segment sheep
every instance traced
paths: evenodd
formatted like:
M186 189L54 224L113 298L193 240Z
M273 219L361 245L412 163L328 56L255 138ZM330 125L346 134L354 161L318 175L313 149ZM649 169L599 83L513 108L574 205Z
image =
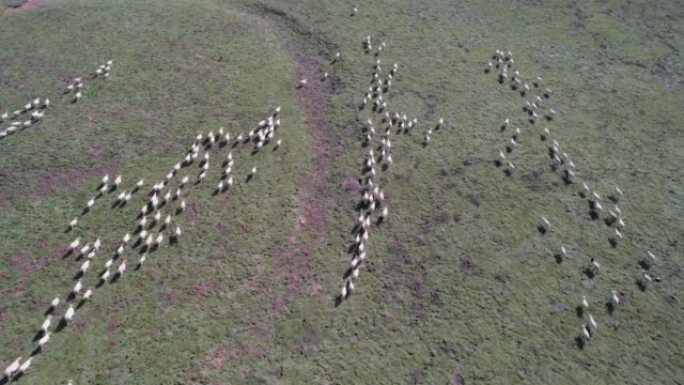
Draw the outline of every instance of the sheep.
M109 185L108 184L104 184L100 187L99 191L102 195L103 194L108 191L109 187Z
M653 282L653 278L651 275L644 271L641 275L639 281L640 286L643 288L645 288Z
M94 241L93 247L95 250L99 250L99 249L101 245L101 239L98 237L95 242Z
M146 226L147 222L147 217L143 216L140 220L139 222L139 226L140 228L144 228Z
M90 250L90 246L87 244L85 244L80 250L80 255L84 255Z
M145 263L147 256L146 254L142 254L139 259L138 262L138 266L142 266Z
M158 235L155 240L155 244L158 246L159 245L163 242L164 237L163 234L158 234Z
M346 299L348 295L347 286L345 280L341 289L341 293L340 294L342 299Z
M123 237L122 239L123 245L126 245L130 241L130 237L131 239L130 233L127 232Z
M589 340L590 338L591 337L586 324L582 326L581 330L580 339L585 342Z
M40 350L42 350L47 343L49 342L50 336L50 332L45 332L45 333L38 341L38 345Z
M116 255L119 256L123 254L124 250L124 246L126 243L120 245L119 246L116 251Z
M589 314L588 317L588 325L590 328L590 330L592 333L596 331L597 327L597 323L591 314Z
M565 247L561 243L560 254L559 252L560 257L565 258L567 255L567 251Z
M75 308L74 310L73 304L70 304L67 310L64 315L64 320L67 322L73 321L72 320L75 313Z
M171 216L172 215L168 214L164 221L164 225L167 226L170 224L171 220Z
M95 257L96 253L97 252L93 251L91 252L87 255L87 259L91 260Z
M69 224L69 230L73 230L76 226L78 223L78 218L74 218Z
M186 204L185 200L182 200L180 206L181 211L184 211L186 208Z
M124 259L119 266L117 270L118 270L118 273L120 276L123 275L126 270L127 265L127 261Z
M89 268L90 264L91 261L88 259L82 264L80 268L80 272L83 274L86 273Z
M115 179L113 183L114 188L115 187L117 187L121 184L122 180L122 176L120 175L118 175Z
M229 176L226 182L228 186L232 186L233 184L233 176L231 176L233 175Z
M359 275L359 269L357 268L355 268L352 273L352 277L355 279L357 279Z
M644 259L643 260L643 265L647 267L648 268L652 267L655 264L656 260L656 256L650 251L646 251L646 255Z
M107 267L106 269L103 274L102 274L100 278L102 281L103 282L107 280L111 274L109 269Z
M82 288L82 281L79 279L74 286L72 290L72 292L76 294L80 294L80 292Z
M615 243L623 239L623 233L619 230L616 227L614 230L614 233L612 237L612 241Z
M591 264L588 270L591 274L592 275L596 275L599 271L601 266L599 262L596 259L592 258L590 259Z
M253 176L255 175L257 171L257 167L255 165L251 170L250 175Z
M14 360L5 370L4 373L5 378L10 379L12 376L19 368L22 357L21 356Z
M388 213L388 208L389 207L385 206L382 211L382 212L381 216L383 219L387 217Z
M221 191L222 193L224 188L224 184L223 180L220 180L217 185L217 190L220 194Z
M127 193L124 199L124 203L125 202L131 201L130 200L132 196L132 193L128 192L130 193Z
M140 179L136 184L136 187L139 188L143 186L144 184L144 179Z
M19 366L19 370L17 370L21 373L25 373L30 368L32 361L33 357L31 357L25 361Z
M149 234L145 242L146 247L151 247L154 241L154 238L152 234Z
M110 259L106 261L105 266L106 270L107 269L112 266L112 265L114 261L114 259L110 258Z
M543 216L542 215L541 220L541 221L538 228L543 229L543 231L547 231L550 229L551 225L549 221Z
M46 333L48 330L51 324L52 315L47 315L47 316L42 325L40 330L44 333Z
M60 298L58 297L56 297L52 300L51 304L51 308L56 308L59 304L60 302Z
M80 244L80 238L81 237L77 238L69 244L69 245L68 249L71 251L75 250Z
M182 234L181 228L177 226L174 232L173 237L173 238L177 240Z
M298 87L296 88L302 88L307 85L308 81L308 79L304 78L298 81Z
M516 143L515 139L511 138L508 143L506 147L506 149L508 152L512 152L515 147L516 147L517 143Z
M624 221L622 217L619 217L617 222L616 225L616 231L620 231L621 232L624 230L625 226L625 225Z
M612 302L613 306L617 306L620 305L621 301L621 299L618 292L615 290L611 290L611 304Z
M589 308L589 304L587 298L586 300L586 296L582 296L581 305L582 309L586 309L585 310Z
M89 300L92 295L92 289L89 288L83 295L83 299L84 301Z
M124 191L123 191L117 196L117 200L118 202L122 202L124 201L126 196L126 192Z

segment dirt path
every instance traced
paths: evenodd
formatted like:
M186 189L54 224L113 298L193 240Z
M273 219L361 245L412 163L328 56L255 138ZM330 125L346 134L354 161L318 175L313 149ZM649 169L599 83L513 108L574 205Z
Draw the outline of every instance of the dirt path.
M20 6L16 7L10 7L6 8L3 12L3 14L9 14L17 12L22 11L28 10L42 5L50 0L25 0Z

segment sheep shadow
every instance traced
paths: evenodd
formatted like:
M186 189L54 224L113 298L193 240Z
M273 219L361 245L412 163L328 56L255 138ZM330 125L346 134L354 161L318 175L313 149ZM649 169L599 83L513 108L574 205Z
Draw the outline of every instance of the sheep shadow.
M51 305L50 305L43 314L45 316L54 314L56 307Z
M644 282L639 279L637 279L636 282L636 284L640 291L645 292L647 288L647 287L644 283Z
M77 293L73 291L71 291L67 297L66 301L69 302L73 301L76 297Z
M36 341L37 341L45 335L45 331L41 329L36 332L32 340L35 342Z
M561 254L560 253L556 253L555 255L554 253L554 258L557 264L561 264L563 262L563 258Z
M73 279L75 281L83 277L84 273L84 272L79 270L74 276Z
M250 173L246 178L245 183L249 183L253 178L253 174Z
M548 230L543 226L538 224L537 229L539 232L539 233L543 235L547 233Z
M109 283L111 284L115 284L120 279L122 275L117 271L112 277Z
M24 372L18 372L12 379L11 381L14 382L18 382L25 374Z
M62 318L55 329L55 332L58 333L62 331L68 324L68 322L63 318Z
M616 248L618 244L618 243L615 239L611 238L609 240L609 244L610 244L612 248Z
M642 260L638 262L638 263L641 268L645 270L649 270L651 266L644 260Z
M123 207L124 204L123 201L116 200L111 204L110 209L113 210L119 207L119 206Z
M343 300L341 294L337 294L334 299L334 307L339 307L341 304Z
M376 226L378 226L385 222L385 217L383 216L381 216L377 218L376 222Z
M609 314L613 314L615 310L615 305L610 301L609 301L605 303L605 305L606 309Z
M580 336L577 336L575 339L576 345L578 349L583 350L586 344L585 340Z
M591 279L593 279L594 278L596 274L595 273L590 267L588 267L583 270L584 275L588 278Z
M77 305L75 309L78 310L82 308L85 304L88 301L85 299L81 299Z
M598 211L592 210L588 212L591 220L595 220L599 219Z
M577 317L581 319L583 319L584 315L584 308L581 306L577 306L575 309Z
M42 353L42 347L38 346L30 353L30 357L32 357L36 356L41 353Z
M72 255L74 252L74 250L70 248L62 255L62 259L65 259Z

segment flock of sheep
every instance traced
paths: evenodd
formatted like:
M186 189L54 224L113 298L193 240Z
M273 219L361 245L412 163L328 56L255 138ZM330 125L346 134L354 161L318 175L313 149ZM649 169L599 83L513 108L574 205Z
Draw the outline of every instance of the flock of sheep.
M133 230L124 234L120 243L113 248L113 255L102 264L103 269L87 283L83 281L103 246L99 236L91 243L82 241L83 236L76 237L68 246L67 256L75 253L82 262L75 277L75 284L65 295L66 308L58 325L53 327L53 316L63 302L60 295L51 300L46 316L37 331L35 348L28 359L16 358L4 371L4 382L17 380L29 370L34 357L45 349L54 331L59 331L72 322L78 309L91 299L95 289L123 278L130 264L123 254L137 252L137 270L144 265L148 257L162 246L166 238L171 246L180 239L183 230L176 222L187 207L188 190L205 180L210 164L212 147L223 148L231 142L231 135L221 127L216 133L198 134L187 152L144 197ZM376 225L383 223L389 214L384 192L376 176L376 165L385 171L392 165L391 144L392 129L407 133L418 124L418 118L409 119L406 114L389 111L388 94L398 69L397 62L385 74L382 70L380 55L386 46L383 41L375 46L369 35L363 43L365 52L375 54L371 84L361 101L359 111L370 107L372 114L362 128L362 147L369 149L363 155L361 175L361 199L358 205L358 222L355 226L352 264L344 275L338 301L344 300L354 291L360 268L367 262L367 244L372 226L371 217L376 214ZM542 79L538 76L528 83L524 82L510 51L497 50L485 68L486 74L498 70L498 80L502 85L509 80L511 89L528 98L523 108L527 121L533 125L541 120L540 115L551 122L558 113L548 106L552 92L549 88L541 89ZM625 225L621 210L617 204L624 194L617 186L611 197L614 203L612 208L604 210L599 192L590 189L586 182L581 182L580 195L588 200L590 214L593 219L602 218L611 229L610 243L615 247L624 237ZM118 191L112 208L121 208L131 203L132 197L146 185L142 179L121 192L123 177L118 175L110 181L109 175L104 175L94 196L87 201L81 214L68 223L68 232L78 232L80 221L94 209L101 198ZM41 121L50 104L50 100L38 98L12 113L6 112L0 117L0 123L12 120L7 128L0 132L1 139ZM255 153L273 140L280 124L279 106L250 132L237 135L232 142L231 149L252 142ZM539 135L541 140L550 143L548 149L552 170L559 171L566 186L578 180L575 165L566 152L561 152L559 140L552 140L550 128L544 128ZM516 127L494 163L510 176L517 169L510 159L522 138L522 130ZM599 325L590 311L587 296L583 295L579 303L583 320L578 339L582 346L592 338ZM234 153L228 151L214 193L220 194L233 186ZM648 272L656 260L655 254L647 250L646 256L640 263L643 269L638 283L643 288L659 278ZM83 80L80 76L67 84L64 94L74 93L73 104L82 98ZM109 78L112 64L111 59L97 68L93 77ZM446 125L441 117L438 123L425 131L423 138L424 146L430 142L435 131ZM584 272L590 278L595 277L601 268L599 261L592 258ZM613 289L609 295L610 306L614 309L623 302L622 293ZM537 229L544 234L553 228L549 219L542 217ZM198 160L199 171L191 185L189 173L179 178ZM244 182L249 182L257 174L257 167L253 165ZM510 131L511 120L506 118L500 129L503 133ZM557 257L562 260L568 253L562 242ZM296 87L305 87L309 80L300 78ZM22 122L19 117L30 112L30 119ZM334 55L333 63L341 59L339 52ZM278 138L274 150L282 144ZM351 16L359 13L355 6ZM327 71L321 80L329 78Z
M377 213L376 225L382 224L388 215L388 207L385 201L385 193L376 178L376 166L380 165L382 171L388 170L393 161L390 150L392 145L391 138L392 130L396 128L398 133L407 133L419 123L417 118L409 119L405 113L390 112L388 105L388 94L392 86L392 81L398 72L398 64L394 63L389 71L385 75L382 70L380 55L386 46L385 42L379 42L374 50L373 42L371 36L367 36L363 42L363 49L367 54L374 53L375 60L372 67L371 84L365 93L359 106L360 112L370 106L372 117L366 120L362 128L362 135L361 146L369 149L363 154L361 174L359 179L361 187L361 201L357 204L358 214L358 220L354 228L354 234L355 238L351 248L352 254L351 266L346 271L343 276L343 282L337 302L344 300L355 290L355 281L359 276L360 269L367 260L367 244L372 226L371 216ZM430 141L433 133L433 128L427 128L422 144L427 145ZM434 128L436 131L446 123L441 117ZM338 60L341 54L337 53L334 60ZM379 141L379 145L375 146L374 142ZM381 209L379 213L375 212Z
M500 84L508 82L512 90L519 92L521 97L528 97L523 109L530 124L533 125L539 121L542 114L548 122L552 122L558 113L548 105L552 92L548 87L541 91L542 77L535 77L530 83L524 82L519 70L515 66L515 61L511 52L497 49L485 67L485 73L489 73L496 69L498 73L497 79ZM602 219L611 230L609 241L614 248L624 239L625 223L618 203L623 196L623 191L616 185L610 197L614 206L605 211L601 202L601 196L597 191L590 189L586 182L582 180L579 195L587 199L590 217L594 220ZM566 152L561 152L559 141L551 139L551 130L546 126L539 135L540 140L548 142L548 155L551 162L550 166L552 170L560 172L563 182L567 185L571 185L577 180L575 164ZM589 302L584 294L579 304L579 313L584 319L577 339L580 346L584 346L591 338L599 326L592 314L588 312ZM506 142L505 151L500 151L499 156L493 163L498 167L503 166L504 172L510 176L515 171L515 165L507 159L521 141L521 128L516 128ZM645 290L650 283L661 280L659 277L647 272L654 264L657 257L650 251L646 251L646 255L639 263L642 269L637 282L641 289ZM611 312L624 302L623 294L616 290L610 290L607 306ZM596 259L592 257L583 273L591 279L598 274L602 264ZM538 228L543 235L552 228L550 221L542 215ZM556 258L560 261L567 256L567 251L562 242ZM501 132L508 131L512 121L507 117L500 128Z
M59 332L73 321L77 311L91 299L95 289L103 287L108 281L111 285L124 277L129 265L128 259L123 257L127 250L137 253L136 269L140 269L151 255L161 247L166 238L171 246L180 240L183 231L177 223L172 230L172 225L187 208L186 198L191 194L188 190L199 185L206 177L209 170L212 148L218 148L217 152L232 142L231 148L225 156L214 194L222 193L234 185L233 168L235 159L231 149L239 150L250 142L254 144L253 154L272 141L280 125L278 106L267 118L259 122L256 128L246 133L242 133L232 139L230 134L220 127L216 134L212 130L206 135L199 133L182 159L175 163L163 179L153 185L147 195L141 198L142 204L132 231L126 232L121 238L121 242L113 248L113 254L103 263L101 271L86 284L84 278L96 260L97 254L102 249L102 240L98 237L91 243L82 241L83 236L76 237L68 246L64 258L75 255L77 261L83 260L74 278L74 286L63 296L54 297L35 336L36 346L26 361L20 356L7 366L0 379L0 383L18 380L28 372L34 358L43 351L49 342L53 332ZM145 181L141 179L127 189L121 191L123 179L122 174L112 178L107 174L102 178L95 195L86 202L80 215L75 217L68 223L67 233L78 232L80 222L96 207L99 200L119 190L111 209L120 209L132 203L132 199L145 185ZM64 93L76 93L74 101L81 99L82 79L78 78L69 83ZM97 68L95 76L109 77L112 61ZM67 306L59 323L53 326L53 316L64 301ZM190 168L197 159L199 172L193 177L194 183L190 184ZM257 169L254 165L245 179L247 183L255 177ZM282 143L279 138L273 147L275 151ZM41 109L47 108L48 102L47 98ZM187 173L182 178L177 176L181 173Z

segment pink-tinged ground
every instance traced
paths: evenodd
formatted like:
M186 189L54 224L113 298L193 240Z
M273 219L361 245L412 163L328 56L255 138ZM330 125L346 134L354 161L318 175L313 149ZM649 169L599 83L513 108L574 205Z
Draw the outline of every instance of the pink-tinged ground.
M16 12L28 10L39 6L44 4L48 2L48 0L25 0L21 5L17 7L9 8L5 9L4 14L10 14Z

